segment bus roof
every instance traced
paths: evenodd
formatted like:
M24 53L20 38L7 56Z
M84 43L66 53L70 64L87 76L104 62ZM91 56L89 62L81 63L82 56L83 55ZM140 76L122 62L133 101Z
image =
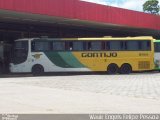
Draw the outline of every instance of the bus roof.
M155 40L153 37L149 36L145 36L131 37L114 37L108 36L110 37L101 37L87 38L27 38L15 40L16 41L24 41L29 40L27 41L38 40Z
M17 41L31 41L35 39L40 39L38 38L25 38L21 39L14 40Z
M138 37L108 37L94 38L78 38L78 40L87 40L85 39L90 40L98 40L96 39L101 40L136 40L134 39L139 40L154 40L153 37L149 36L140 36Z

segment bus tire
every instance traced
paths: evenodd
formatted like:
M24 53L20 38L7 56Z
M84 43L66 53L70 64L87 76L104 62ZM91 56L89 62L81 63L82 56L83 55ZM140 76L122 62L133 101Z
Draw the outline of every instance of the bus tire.
M107 68L107 73L110 74L116 74L117 73L119 68L118 68L117 64L111 63L113 64L109 64Z
M126 64L123 64L120 68L120 74L130 74L132 72L132 68L130 64L124 63Z
M35 76L43 75L44 73L44 69L42 65L37 64L33 66L32 69L32 74Z

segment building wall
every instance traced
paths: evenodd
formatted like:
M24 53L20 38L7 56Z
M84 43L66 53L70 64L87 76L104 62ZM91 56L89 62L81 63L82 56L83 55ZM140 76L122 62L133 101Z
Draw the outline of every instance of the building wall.
M24 12L35 14L41 14L51 16L63 17L64 18L77 19L91 21L101 22L106 23L119 25L123 25L131 27L146 28L151 29L160 30L160 17L158 16L143 13L129 10L107 6L94 4L95 3L90 3L77 0L0 0L0 9L11 10L13 11Z

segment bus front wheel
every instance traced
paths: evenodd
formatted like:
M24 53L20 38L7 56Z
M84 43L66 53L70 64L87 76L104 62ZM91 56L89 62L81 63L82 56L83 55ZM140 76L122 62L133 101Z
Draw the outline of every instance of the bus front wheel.
M32 68L32 74L36 76L39 75L43 75L44 71L44 69L42 65L36 64L38 65L34 65Z
M131 65L127 64L123 64L120 69L120 73L123 74L130 74L132 72L132 68Z
M110 74L116 74L118 71L118 66L117 65L113 63L114 64L110 64L107 68L107 73Z

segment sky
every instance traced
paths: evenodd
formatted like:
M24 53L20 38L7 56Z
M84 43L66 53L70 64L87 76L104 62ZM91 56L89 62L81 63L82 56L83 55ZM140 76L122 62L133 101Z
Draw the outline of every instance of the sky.
M143 4L148 0L82 0L80 1L84 1L96 3L100 4L113 6L127 9L138 11L143 11ZM159 2L160 4L160 0L158 0Z

